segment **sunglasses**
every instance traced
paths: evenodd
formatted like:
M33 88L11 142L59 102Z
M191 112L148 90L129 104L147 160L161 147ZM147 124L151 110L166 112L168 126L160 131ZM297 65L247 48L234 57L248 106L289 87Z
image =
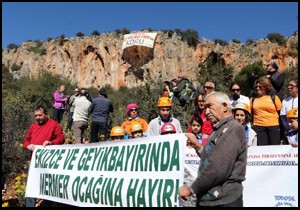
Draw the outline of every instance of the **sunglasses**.
M241 90L239 89L231 89L232 92L239 91Z
M292 84L288 84L288 87L297 87L297 86Z
M262 86L258 86L260 85L254 87L256 88L257 90L257 88L262 89Z
M131 113L133 111L137 111L137 109L130 109Z
M74 92L79 92L79 90L74 90Z
M205 102L205 100L198 100L198 102Z
M208 89L215 89L212 87L208 86L204 86L204 90L205 88Z

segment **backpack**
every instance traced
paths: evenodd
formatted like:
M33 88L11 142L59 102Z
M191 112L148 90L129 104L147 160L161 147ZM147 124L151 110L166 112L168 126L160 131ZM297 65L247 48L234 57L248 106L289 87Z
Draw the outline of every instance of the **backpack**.
M181 106L185 106L185 104L189 103L194 100L194 94L196 90L189 80L187 78L183 78L179 81L178 85L178 89L179 93L178 95L179 101Z

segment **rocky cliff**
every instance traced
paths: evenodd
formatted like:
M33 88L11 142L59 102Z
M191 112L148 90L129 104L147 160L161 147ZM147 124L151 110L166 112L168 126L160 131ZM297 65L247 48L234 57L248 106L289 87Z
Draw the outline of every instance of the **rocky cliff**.
M81 87L88 87L92 86L96 87L108 84L115 88L122 86L132 87L141 85L153 80L158 81L170 80L179 76L185 76L192 80L196 80L196 75L201 71L200 66L211 52L221 53L226 64L234 67L235 71L239 71L245 66L254 62L259 61L266 63L273 60L279 64L280 70L287 70L292 66L298 65L298 33L294 36L289 37L285 46L280 46L275 43L271 43L268 39L260 39L249 45L231 42L225 46L221 46L205 39L201 40L196 47L190 47L175 34L170 37L166 33L159 32L155 40L154 48L135 46L122 50L123 36L112 33L105 33L100 36L71 38L62 40L56 39L44 42L38 47L44 49L43 53L37 50L37 42L24 42L20 47L10 50L6 49L2 50L2 64L9 67L15 78L23 76L36 77L44 71L62 75L68 78L73 83L77 83ZM12 68L13 65L17 68Z

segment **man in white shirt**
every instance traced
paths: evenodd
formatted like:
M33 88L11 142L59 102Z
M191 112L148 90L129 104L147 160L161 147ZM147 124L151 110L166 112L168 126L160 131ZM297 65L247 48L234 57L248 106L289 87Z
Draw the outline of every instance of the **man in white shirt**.
M182 129L179 120L176 119L171 116L172 101L173 100L168 97L161 97L158 101L157 106L159 111L159 115L157 118L153 119L149 122L148 129L148 136L152 136L161 135L161 128L164 123L166 123L171 122L176 128L176 133L182 133Z
M88 128L88 124L89 116L88 110L91 104L91 102L87 99L86 95L86 91L85 89L81 89L80 94L80 96L75 99L73 103L74 105L73 123L72 128L74 134L75 144L82 143L82 139L84 131Z

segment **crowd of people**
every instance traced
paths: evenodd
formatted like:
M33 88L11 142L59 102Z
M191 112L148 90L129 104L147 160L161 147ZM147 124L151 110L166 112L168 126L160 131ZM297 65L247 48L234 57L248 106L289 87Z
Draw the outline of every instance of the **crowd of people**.
M288 82L289 97L283 98L282 94L284 89L284 75L278 72L278 65L272 62L267 65L268 74L257 79L253 84L258 96L250 98L242 94L241 85L233 82L229 87L231 92L230 96L222 92L217 91L215 84L211 81L206 81L201 92L190 89L195 92L194 111L190 119L190 123L186 132L181 127L181 122L172 115L173 96L177 94L176 89L179 85L179 80L165 81L163 93L157 102L158 116L149 122L139 116L139 106L135 103L128 104L126 108L127 117L121 125L114 126L109 133L108 124L108 117L114 110L112 102L107 96L105 88L100 88L98 97L91 99L88 95L86 89L75 88L75 93L70 97L64 93L65 88L62 84L54 94L54 113L53 120L49 118L47 109L42 106L37 107L34 112L36 121L30 128L24 140L23 148L33 151L35 145L63 144L65 140L62 126L59 124L66 109L67 104L71 107L69 112L67 130L72 130L74 137L74 143L83 143L83 134L88 126L88 121L91 120L90 143L100 142L108 139L117 140L178 133L186 133L187 141L187 146L193 147L201 159L198 177L190 187L182 186L178 192L182 199L197 193L197 206L242 206L242 183L245 179L246 160L247 146L280 145L281 136L285 136L293 147L298 147L298 80L294 79ZM33 201L28 199L28 206L32 205Z

